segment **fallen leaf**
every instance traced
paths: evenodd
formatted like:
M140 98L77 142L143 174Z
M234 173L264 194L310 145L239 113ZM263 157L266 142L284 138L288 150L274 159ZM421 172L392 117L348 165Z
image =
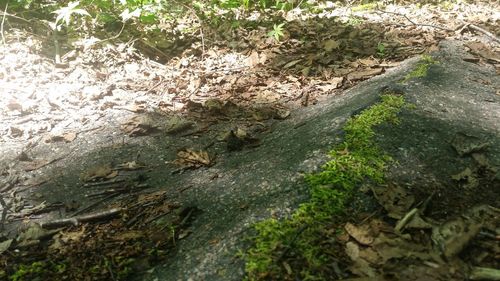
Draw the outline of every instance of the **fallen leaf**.
M41 159L43 160L34 160L30 162L26 163L27 164L23 167L24 171L33 171L41 168L45 166L50 163L50 161Z
M23 111L23 107L22 106L18 101L14 100L10 100L7 104L7 108L11 111L17 111L21 112Z
M86 172L81 175L81 180L85 182L108 178L116 176L114 172L115 172L109 164L105 164L105 165L98 166L93 168Z
M125 242L129 240L137 240L143 238L144 236L143 232L139 231L130 230L114 235L113 238L114 240L125 241Z
M191 231L189 230L183 230L185 229L181 230L177 238L179 240L183 239L190 235L191 233Z
M347 223L344 227L351 237L352 237L358 242L363 245L369 245L374 242L374 238L372 235L370 230L370 226L365 224L366 225L356 226L350 223Z
M323 48L326 52L330 52L335 49L336 49L341 45L336 41L331 39L326 41L323 44Z
M414 197L408 194L405 189L398 185L392 183L385 186L376 186L378 187L371 186L372 191L376 199L384 208L388 213L389 217L397 219L401 219L407 212L410 208L414 201Z
M479 55L489 61L493 63L500 63L500 55L489 49L484 43L478 42L472 42L465 45L470 48L472 53Z
M129 161L131 162L126 162L118 165L117 168L124 170L130 171L142 169L146 167L145 165L136 161Z
M293 60L284 65L283 68L286 69L290 68L294 66L299 63L302 59L296 59L298 60Z
M275 114L274 117L276 119L281 120L285 119L289 117L291 113L288 109L282 108L276 108Z
M282 263L288 275L292 275L293 273L291 266L285 261L282 262Z
M168 120L166 132L169 134L179 134L191 129L194 127L195 123L178 116L174 116Z
M319 89L323 92L328 92L338 88L341 87L344 80L344 77L334 77L330 79L329 78L328 83L316 86Z
M361 59L358 59L358 62L367 67L371 67L379 65L379 61L373 58L365 58Z
M63 140L66 142L71 142L76 139L77 135L76 133L72 132L68 132L63 134Z
M40 225L36 224L32 224L28 229L23 232L16 238L17 242L17 245L20 247L27 246L35 244L38 244L39 240L53 232L43 229Z
M459 132L455 134L455 135L451 143L452 147L456 150L459 155L463 157L472 153L481 151L485 149L489 146L489 142L480 138L475 136L471 136L464 133Z
M352 72L347 75L347 79L350 81L354 81L358 80L367 79L373 76L381 74L384 72L384 68L375 68L373 69L367 69L360 71L356 71Z
M140 194L137 201L143 205L148 202L153 201L159 200L164 198L167 193L166 191L156 191L158 192L154 192L145 194Z
M23 129L11 126L10 129L10 136L16 138L16 137L20 137L24 134L24 130Z
M191 168L198 168L204 166L210 166L214 164L213 160L207 152L202 150L197 151L190 149L183 149L177 152L177 158L174 163L181 166Z
M359 247L356 243L352 242L347 242L345 246L345 251L347 255L348 256L350 257L352 261L357 261L355 260L359 259L359 254L360 252Z
M245 63L246 65L250 67L254 67L260 64L260 60L259 55L257 51L252 51L252 53L246 58Z
M376 277L376 273L375 269L370 266L370 265L366 260L362 259L357 259L349 268L350 271L355 274L361 276L365 276L370 277L370 280L375 280L371 278Z
M130 136L142 136L157 132L159 131L157 127L150 123L152 122L146 117L144 116L134 116L128 121L122 124L122 130L125 132Z
M478 175L471 170L470 168L466 168L461 172L457 174L451 176L452 179L456 181L461 182L463 183L462 187L469 189L473 189L479 186L479 182Z
M71 242L77 242L81 240L85 235L86 231L85 226L84 227L83 225L79 231L75 231L61 232L60 235L60 239L64 242L66 243Z
M13 239L9 239L9 240L4 241L0 243L0 255L4 253L4 252L8 250L13 241Z

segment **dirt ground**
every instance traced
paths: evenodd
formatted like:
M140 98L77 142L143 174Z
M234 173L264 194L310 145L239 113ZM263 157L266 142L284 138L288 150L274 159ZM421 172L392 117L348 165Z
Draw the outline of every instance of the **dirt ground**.
M292 39L306 33L314 39L325 32L316 28L311 36L310 21L291 26L287 40L280 44L266 42L265 33L246 34L237 49L215 44L201 58L191 49L163 64L148 59L130 44L105 44L90 48L83 42L64 56L66 65L55 65L51 57L50 41L14 26L5 31L0 60L0 190L1 194L0 279L7 279L25 266L24 278L80 280L127 280L132 272L141 280L242 280L244 262L236 257L253 222L270 216L284 217L308 196L301 175L316 170L326 159L326 152L342 138L341 128L346 119L374 103L385 88L402 94L416 109L403 111L400 125L380 127L378 141L396 161L389 173L386 189L367 184L352 208L358 220L345 225L345 254L335 279L375 280L383 275L400 280L463 280L482 273L481 268L497 269L500 250L498 245L500 174L500 60L498 43L483 33L450 20L450 14L427 13L420 20L436 18L435 25L446 23L450 30L407 24L400 27L394 14L366 13L366 20L377 17L396 22L363 26L340 25L326 33L328 37L304 46ZM421 53L431 53L439 63L432 66L426 76L400 83L417 63ZM386 50L377 49L375 37L384 39ZM479 23L492 29L496 19ZM470 19L482 13L472 10Z

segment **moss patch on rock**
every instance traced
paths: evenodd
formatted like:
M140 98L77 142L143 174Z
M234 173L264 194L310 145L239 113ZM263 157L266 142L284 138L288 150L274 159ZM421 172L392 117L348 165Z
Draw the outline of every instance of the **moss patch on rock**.
M348 120L344 128L345 134L345 140L328 153L332 159L324 164L320 172L305 177L310 187L310 198L308 202L302 203L290 217L280 220L272 218L259 222L255 225L256 235L252 238L253 246L245 252L247 280L296 280L296 276L301 280L323 280L335 273L332 266L343 255L343 251L338 251L341 244L337 242L339 231L339 225L346 217L344 212L346 204L350 201L357 186L365 180L371 180L375 182L383 182L385 169L390 157L383 153L376 144L374 138L375 134L374 127L383 123L398 123L397 115L405 104L403 97L391 94L384 94L381 101Z
M418 63L415 69L406 75L402 82L405 83L411 79L416 78L418 78L427 76L428 69L432 66L432 65L440 63L439 62L435 60L429 55L425 54L421 56L421 59Z

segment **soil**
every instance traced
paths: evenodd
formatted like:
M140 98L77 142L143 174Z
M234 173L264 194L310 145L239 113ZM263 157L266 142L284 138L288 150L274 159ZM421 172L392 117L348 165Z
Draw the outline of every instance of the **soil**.
M297 205L307 199L307 187L303 180L303 175L317 170L327 159L326 154L331 147L342 140L342 127L347 119L378 101L380 94L389 91L403 94L407 102L415 106L401 112L399 125L385 125L378 128L378 143L395 161L388 171L388 182L404 187L406 197L413 197L416 206L430 198L423 214L437 225L443 224L478 206L500 207L500 80L498 76L498 60L489 55L467 52L475 49L453 40L444 40L431 55L440 63L431 66L426 76L400 83L419 61L418 56L400 63L383 74L360 83L341 83L336 95L320 98L300 89L303 85L290 77L276 87L287 93L286 98L273 102L260 102L266 95L234 98L203 96L203 79L181 79L185 75L192 75L188 61L161 65L132 52L110 46L85 53L67 66L57 69L49 59L39 55L44 47L34 39L35 45L11 42L2 54L2 95L0 164L3 223L2 241L30 242L31 251L18 245L6 250L3 262L22 262L28 264L36 260L54 258L50 254L24 259L16 250L29 254L44 249L58 239L75 248L73 261L80 259L89 251L105 250L100 255L127 256L131 251L142 257L148 254L135 248L151 249L160 247L164 252L132 266L138 280L241 280L244 275L244 262L237 254L249 245L245 238L252 234L251 224L270 216L280 218L289 215ZM473 240L453 266L464 265L498 268L499 248L490 240ZM71 226L63 225L63 235L45 233L49 238L19 239L20 235L33 228L34 223L46 225L65 218L88 214L96 216L116 208L120 210L120 219L105 213L105 219ZM357 213L376 212L376 217L391 221L370 194L363 194L351 208ZM408 273L395 266L406 280L417 280L418 274L432 278L445 278L442 272ZM497 215L487 225L498 239L499 220ZM116 239L127 246L119 250L108 245ZM166 212L164 224L150 224ZM321 101L315 105L306 104L309 98ZM228 55L220 60L222 66L232 58ZM96 264L102 266L104 261L92 256ZM238 79L244 79L245 72L237 72ZM239 87L243 89L251 85L243 83Z

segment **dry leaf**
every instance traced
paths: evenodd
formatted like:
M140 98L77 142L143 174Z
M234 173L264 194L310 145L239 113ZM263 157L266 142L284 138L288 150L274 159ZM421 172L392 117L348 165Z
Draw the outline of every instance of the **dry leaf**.
M360 258L359 257L360 252L359 247L356 243L352 242L347 242L345 246L345 250L346 254L350 257L352 261L355 261Z
M122 130L126 132L129 136L142 136L157 132L158 130L157 126L152 125L150 120L148 120L148 118L144 116L135 116L130 119L130 120L123 124L122 125Z
M344 228L349 234L352 237L358 242L363 245L369 245L373 243L374 239L374 238L371 233L369 225L356 226L350 223L347 223Z
M10 246L13 241L13 239L9 239L9 240L4 241L0 243L0 256L4 252L8 250Z
M24 134L24 130L23 129L11 126L10 129L10 136L15 138L16 137L20 137Z
M164 198L167 192L165 191L156 191L158 192L154 192L145 194L140 194L137 199L138 203L143 204L148 202L153 201L159 200Z
M288 275L292 275L293 273L291 266L285 261L282 262L282 263Z
M68 132L61 135L63 136L63 140L66 142L71 142L76 139L77 135L75 132Z
M294 66L299 63L302 59L296 59L298 60L293 60L284 65L283 68L286 69L290 68Z
M87 182L87 181L91 181L101 179L111 178L117 175L115 172L109 164L106 164L101 166L95 167L86 172L81 175L81 180Z
M142 231L132 230L127 231L122 233L119 233L111 238L115 239L113 240L123 241L125 242L129 240L135 240L143 238L144 235Z
M336 41L331 39L326 41L323 44L323 48L326 52L330 52L335 49L336 49L341 45Z
M34 160L26 164L23 169L26 171L33 171L41 168L47 165L47 164L51 162L47 160Z
M327 84L324 84L316 86L319 89L324 93L324 92L328 92L338 88L341 87L344 80L344 77L334 77L330 79L329 79Z
M470 168L466 168L461 172L455 175L450 176L452 179L459 182L463 182L462 188L463 187L469 189L473 189L479 186L479 182L478 175L471 170Z
M10 100L7 105L7 108L11 111L16 111L22 112L23 110L22 106L18 101L14 100Z
M348 80L353 81L365 79L367 79L375 75L383 74L384 70L383 68L375 68L373 69L367 69L360 71L355 71L348 74L347 77Z
M470 48L472 52L476 54L481 56L487 60L494 63L500 63L500 55L489 49L484 43L478 42L472 42L465 45Z
M245 60L245 64L250 67L254 67L260 64L260 62L259 55L257 51L252 51L252 52L249 57Z
M407 212L410 208L414 201L414 197L408 194L405 189L395 184L390 184L386 186L374 187L372 186L371 188L377 201L382 205L387 212L389 217L397 219L401 219Z
M139 163L136 161L129 161L131 162L126 162L118 165L117 168L120 169L129 171L141 169L147 167L143 164Z
M213 165L213 160L207 152L202 150L197 151L190 149L184 149L177 152L177 159L173 161L175 164L189 168L198 168L204 166L209 166Z

